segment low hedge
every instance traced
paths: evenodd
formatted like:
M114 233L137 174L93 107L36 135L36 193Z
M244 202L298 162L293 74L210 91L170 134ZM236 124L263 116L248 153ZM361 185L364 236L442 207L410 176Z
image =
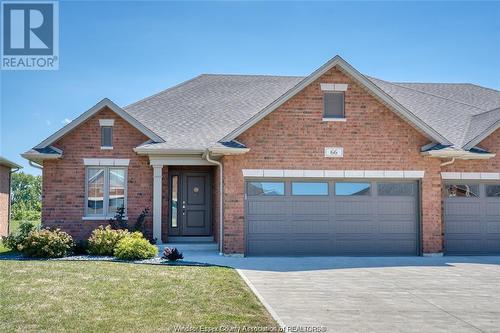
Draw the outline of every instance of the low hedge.
M22 243L18 248L26 257L46 258L59 258L71 254L74 243L72 237L59 229L43 229L41 230L37 230L31 231Z
M119 229L113 229L109 226L104 227L100 225L97 229L93 230L92 234L88 240L88 253L95 255L104 255L111 256L114 254L114 250L119 241L130 234L127 230Z
M149 241L142 237L142 234L136 232L120 240L117 245L114 252L116 258L123 260L138 260L154 258L158 254L158 250L156 246L151 244Z

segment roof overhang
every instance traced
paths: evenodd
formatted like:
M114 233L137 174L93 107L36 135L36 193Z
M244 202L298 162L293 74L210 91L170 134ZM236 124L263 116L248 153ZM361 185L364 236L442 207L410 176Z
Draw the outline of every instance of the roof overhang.
M206 149L167 149L153 148L141 147L137 147L133 149L137 154L142 155L148 155L152 156L157 155L191 155L204 154L206 151ZM207 148L211 153L215 155L237 155L246 153L251 149L247 148Z
M18 170L22 168L23 167L19 165L0 156L0 165L3 166L10 168L11 170L16 169Z
M309 85L319 78L329 70L336 66L359 83L370 93L380 100L402 118L415 128L431 139L444 144L451 144L447 139L395 100L353 67L343 59L337 55L304 79L276 100L270 104L223 138L220 141L224 142L233 140L290 99Z
M451 158L467 160L479 160L490 159L496 156L496 154L487 152L477 153L469 151L462 150L458 150L445 148L440 150L433 150L425 151L421 153L424 156L432 157L437 158Z
M42 165L44 160L53 160L62 158L63 154L62 150L52 146L49 146L45 148L35 148L28 151L20 155L24 158L28 160L36 163Z
M52 144L88 119L92 116L106 107L107 107L117 114L126 121L145 135L152 140L156 142L164 142L164 140L146 127L140 122L109 99L105 98L99 102L74 120L34 147L35 148L44 148Z

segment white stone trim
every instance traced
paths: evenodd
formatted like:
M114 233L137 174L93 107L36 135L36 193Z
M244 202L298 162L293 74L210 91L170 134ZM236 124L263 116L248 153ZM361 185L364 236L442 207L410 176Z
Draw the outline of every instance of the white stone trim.
M84 158L83 161L84 161L84 165L89 166L128 166L130 161L130 159L120 159L100 158Z
M113 147L111 146L101 146L100 149L103 150L113 150Z
M332 118L324 117L323 116L322 121L327 122L345 122L348 120L345 118Z
M99 119L99 122L100 126L114 126L114 124L115 120L113 119Z
M243 169L242 172L244 177L258 177L269 178L273 177L298 178L369 178L392 179L420 179L424 177L426 171L418 170L309 170L287 169L282 170L276 169ZM493 180L498 178L489 178Z
M332 91L343 92L347 91L348 85L349 84L341 84L325 83L321 83L320 86L322 91Z
M500 173L482 172L441 172L442 179L445 180L500 180Z

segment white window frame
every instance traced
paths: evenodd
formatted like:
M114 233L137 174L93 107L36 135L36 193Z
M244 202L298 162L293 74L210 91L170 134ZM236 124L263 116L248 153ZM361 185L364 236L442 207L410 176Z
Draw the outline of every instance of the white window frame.
M124 183L124 212L125 218L127 215L127 208L128 186L128 170L126 167L116 166L101 166L97 165L91 166L90 165L85 167L85 185L84 208L84 213L83 220L107 220L113 218L117 212L109 212L109 189L110 181L109 183L110 173L110 169L119 169L124 170L124 175L125 179ZM104 191L103 214L89 214L88 209L88 190L89 170L92 169L104 169Z
M113 148L114 124L114 119L99 119L100 131L101 146L101 150L112 150ZM110 127L111 129L111 146L102 146L103 136L103 127Z

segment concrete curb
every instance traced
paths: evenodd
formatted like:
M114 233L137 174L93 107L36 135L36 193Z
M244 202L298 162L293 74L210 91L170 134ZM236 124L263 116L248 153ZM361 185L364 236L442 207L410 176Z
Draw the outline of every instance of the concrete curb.
M243 271L239 269L235 269L240 276L248 286L255 295L278 324L281 328L286 328L286 326L279 316L278 315L271 306L258 291L249 279L244 275Z

